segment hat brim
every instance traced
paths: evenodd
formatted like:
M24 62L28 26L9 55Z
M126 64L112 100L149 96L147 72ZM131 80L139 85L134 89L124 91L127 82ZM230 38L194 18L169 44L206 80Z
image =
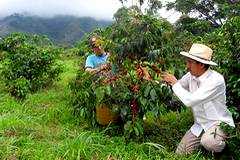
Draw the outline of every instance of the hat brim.
M202 63L204 64L215 65L215 66L218 64L212 61L205 60L192 55L187 52L180 52L180 54L187 57Z

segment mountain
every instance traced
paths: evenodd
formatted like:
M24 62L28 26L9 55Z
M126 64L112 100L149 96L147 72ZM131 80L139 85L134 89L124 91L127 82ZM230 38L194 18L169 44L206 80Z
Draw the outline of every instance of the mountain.
M50 18L39 17L33 16L26 16L18 14L14 14L1 19L0 20L0 35L5 36L11 33L16 32L21 32L30 34L47 35L53 42L57 44L66 45L73 44L79 40L87 33L89 33L93 31L98 28L103 28L108 26L112 24L113 22L112 21L96 20L94 18L88 17L61 16L57 16Z

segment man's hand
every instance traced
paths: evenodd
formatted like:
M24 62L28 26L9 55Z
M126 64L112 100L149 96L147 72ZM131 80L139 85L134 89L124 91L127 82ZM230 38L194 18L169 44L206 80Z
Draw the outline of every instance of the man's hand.
M163 81L164 81L172 85L174 85L177 81L176 77L173 75L167 72L163 72L160 74L163 79Z
M111 70L111 65L108 63L104 63L106 64L103 64L98 67L94 68L86 67L85 70L91 72L101 72L103 70L107 70L107 71Z
M143 67L139 66L136 70L137 74L140 76L142 76L144 80L150 80L151 78L150 74L145 70L144 69Z
M105 63L100 66L100 70L111 70L111 65L109 63Z

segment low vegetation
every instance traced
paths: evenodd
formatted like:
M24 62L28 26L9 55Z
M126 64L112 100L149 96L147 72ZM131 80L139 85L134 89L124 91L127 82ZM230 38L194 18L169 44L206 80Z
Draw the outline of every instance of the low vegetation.
M122 133L115 134L116 128L113 126L105 127L97 126L94 128L89 127L85 121L72 115L74 109L70 106L68 98L70 93L68 84L75 76L78 69L78 65L76 60L69 59L62 61L65 67L64 71L61 75L61 81L57 82L51 87L46 88L26 97L24 103L19 103L7 93L3 81L1 81L0 100L0 115L1 126L0 132L1 136L0 155L1 159L164 159L180 159L175 155L174 150L178 141L184 132L191 119L186 119L190 113L188 110L181 113L171 112L162 118L159 122L159 126L146 124L146 140L140 143L135 141L130 141L126 140ZM182 157L182 159L193 159L202 157L199 152L189 157ZM177 124L182 125L182 129L178 130Z
M0 99L0 115L1 126L0 132L1 136L0 155L0 159L110 159L177 159L213 159L212 155L201 150L190 156L179 157L174 153L177 144L187 129L192 123L191 110L183 110L180 112L170 112L161 117L155 124L150 121L144 123L144 138L141 142L125 138L123 133L119 131L118 126L100 126L90 127L82 118L73 116L73 109L69 102L70 89L67 83L74 79L79 68L76 57L73 59L67 59L63 61L64 69L60 81L54 83L53 86L41 90L36 93L27 96L24 102L20 103L8 94L3 82L1 80ZM231 143L236 145L236 142Z
M177 25L183 25L180 28L154 16L154 10L148 14L143 14L135 7L130 8L123 8L116 13L116 20L109 28L94 31L88 35L74 48L67 50L51 45L44 37L19 33L0 38L0 159L105 159L109 160L126 159L167 159L171 160L186 159L215 159L216 155L201 149L189 156L179 156L175 154L175 149L181 138L193 122L191 110L187 108L172 95L171 87L161 81L158 73L166 70L174 74L179 78L185 73L183 60L178 55L179 51L186 51L194 43L207 43L214 51L214 59L219 65L215 69L224 75L227 83L227 104L233 115L236 125L235 129L222 125L227 134L228 155L222 156L221 159L238 159L239 155L240 136L239 75L240 17L229 18L222 27L214 28L211 25L208 33L196 32L196 25L200 29L207 23L201 20L184 18ZM90 51L87 42L88 37L97 33L103 37L103 41L98 42L111 54L109 61L112 65L114 72L110 72L102 77L83 71L84 61ZM112 112L117 114L119 119L116 124L100 125L95 108L99 105L106 105ZM149 71L154 81L143 81L140 65Z

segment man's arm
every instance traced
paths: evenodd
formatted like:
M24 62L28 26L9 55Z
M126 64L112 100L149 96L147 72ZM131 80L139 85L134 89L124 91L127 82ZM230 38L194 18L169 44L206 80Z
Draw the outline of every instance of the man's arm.
M101 70L101 68L99 67L94 68L88 67L87 68L86 66L85 71L94 72L100 72Z
M106 63L102 64L98 67L93 68L91 67L85 67L85 71L94 72L99 72L103 70L110 70L111 68L110 64Z
M178 82L173 85L173 90L174 92L177 96L185 105L190 107L195 105L198 104L203 104L210 101L210 100L214 99L224 92L225 91L224 86L225 86L223 82L216 79L217 80L213 79L212 80L201 85L195 92L191 93L182 87L180 83Z

